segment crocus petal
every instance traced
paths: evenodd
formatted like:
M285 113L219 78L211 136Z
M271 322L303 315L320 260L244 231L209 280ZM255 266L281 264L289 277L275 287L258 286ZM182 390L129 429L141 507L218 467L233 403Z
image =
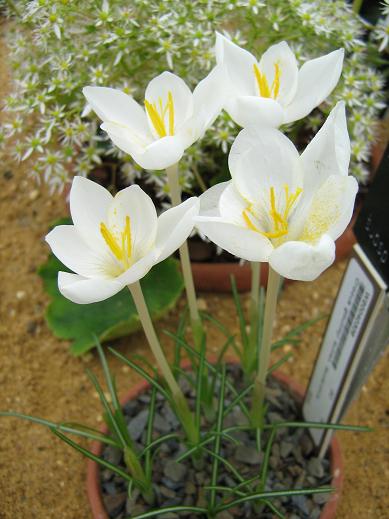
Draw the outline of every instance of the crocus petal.
M120 276L115 280L123 285L129 285L143 278L150 270L157 261L157 252L154 248L145 256L135 263Z
M188 238L194 227L194 218L198 215L200 204L198 197L192 197L177 206L169 209L163 213L158 219L158 231L156 241L156 248L158 252L158 262L163 261L182 245L184 241Z
M310 206L305 218L305 224L301 234L298 239L305 241L314 241L320 238L323 234L327 234L335 241L343 232L351 219L356 195L358 191L358 184L355 178L336 175L331 175L314 195Z
M231 223L227 223L221 218L200 217L196 217L196 225L202 233L218 246L238 257L250 261L268 261L269 255L274 248L268 239L262 235L256 232L236 225Z
M109 254L105 254L103 249L97 250L90 249L77 230L74 225L60 225L51 230L49 234L45 238L53 253L64 265L78 274L87 277L91 276L103 278L118 267Z
M79 304L87 304L102 301L118 293L124 286L115 280L111 280L94 278L86 278L78 275L65 272L58 272L58 286L62 295L73 302Z
M157 110L161 111L161 105L165 107L170 93L172 97L174 106L174 133L176 133L182 125L193 113L193 98L191 90L181 78L170 72L165 71L150 81L145 92L145 98L149 103L154 104ZM160 138L148 114L149 128L156 138ZM169 135L169 110L166 110L164 118L165 126Z
M268 48L263 55L259 63L259 68L261 73L265 74L269 87L272 87L275 76L276 68L278 66L279 76L279 90L276 99L285 107L294 97L296 92L297 86L298 68L295 56L285 40Z
M243 127L256 126L262 125L265 126L278 127L283 123L284 117L284 111L282 106L276 101L270 98L266 98L257 96L238 96L227 101L225 105L226 110L234 121L239 125Z
M219 205L219 209L220 217L225 221L239 225L243 227L246 227L245 221L242 215L244 210L247 209L247 202L242 198L232 182L230 182L228 186L224 189L220 196Z
M220 197L222 193L232 181L228 181L217 184L213 186L203 193L200 197L200 216L220 216L219 207L219 203Z
M315 190L322 185L329 176L334 175L347 175L350 158L350 141L347 129L345 106L344 102L338 102L334 109L332 110L323 126L308 145L302 154L300 159L304 173L304 197L310 197Z
M193 120L192 124L195 129L196 139L201 138L205 131L212 125L216 118L220 113L224 105L226 77L226 73L224 68L220 66L216 66L196 87L193 92Z
M177 163L181 158L184 153L187 143L180 135L164 137L142 147L135 145L130 133L126 129L120 128L113 124L105 123L101 126L109 135L114 144L127 153L131 155L135 162L145 169L152 170L162 170Z
M157 232L157 215L155 207L150 197L137 185L132 185L118 192L111 203L108 213L108 222L109 228L115 236L118 243L121 243L121 234L126 226L126 220L129 216L132 254L132 259L136 261L148 253L154 244Z
M83 88L83 93L89 103L100 119L105 122L114 122L120 125L127 127L132 133L137 134L142 137L148 134L149 130L146 115L144 110L132 97L117 89L102 87L89 87Z
M235 44L230 40L216 32L216 44L215 51L217 64L224 67L228 76L228 83L231 95L255 95L254 80L254 65L258 62L252 54Z
M298 165L299 154L293 144L287 137L277 130L272 128L246 128L239 133L232 146L229 157L229 167L234 184L242 197L253 203L257 203L259 196L268 198L271 186L282 192L286 183L292 191L301 186Z
M70 210L73 222L75 226L85 242L94 250L100 250L103 243L105 243L100 232L100 224L106 220L108 208L113 198L109 191L104 188L97 183L80 176L76 176L73 180L70 195Z
M318 277L322 272L332 264L335 258L335 245L333 240L329 236L325 235L315 244L298 241L289 241L274 249L270 256L269 261L270 266L277 272L284 277L290 279L304 281L311 281Z
M293 100L286 109L285 124L302 118L309 114L312 110L324 101L333 90L337 84L342 70L344 54L344 49L339 49L326 55L306 62L299 71L298 76L298 84L295 96Z

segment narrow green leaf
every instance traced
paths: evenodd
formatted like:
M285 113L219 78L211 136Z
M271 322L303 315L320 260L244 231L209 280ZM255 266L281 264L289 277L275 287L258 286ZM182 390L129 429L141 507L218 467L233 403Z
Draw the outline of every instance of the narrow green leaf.
M277 370L286 362L287 362L289 358L293 355L292 352L289 352L281 358L270 367L268 371L268 375Z
M246 495L246 493L239 491L236 487L232 488L224 486L218 485L208 485L204 487L207 490L209 490L217 492L226 492L230 494L235 494L239 496L240 497L242 497Z
M205 508L193 506L170 506L172 507L161 508L144 513L139 515L129 517L126 519L146 519L158 516L161 516L162 519L164 514L172 513L187 512L191 512L205 514L209 511Z
M225 409L224 416L227 416L232 410L235 406L239 404L242 399L248 394L251 393L254 384L250 384L250 385L240 392Z
M157 389L164 397L167 401L171 401L170 396L167 391L142 368L138 365L134 363L129 359L124 356L113 348L109 346L109 349L112 353L126 364L128 365L149 382L149 384Z
M183 338L185 333L187 320L187 316L188 312L186 308L185 310L180 317L180 318L177 330L177 336L181 338ZM181 363L181 346L178 341L174 341L175 343L173 370L175 372L176 369L180 367Z
M271 347L271 352L275 351L279 349L285 345L291 345L296 346L300 344L301 343L301 339L297 338L293 338L287 339L283 338L273 343Z
M95 335L95 341L98 352L103 370L104 375L105 379L111 398L112 406L114 410L113 414L113 418L117 426L120 431L121 436L126 445L133 448L133 443L132 439L129 434L126 422L118 396L116 387L115 382L110 371L103 349L97 337Z
M273 444L275 438L277 433L277 429L275 428L271 430L271 431L266 447L260 473L260 477L259 492L263 492L264 491L267 478L268 469L271 451Z
M226 466L237 479L240 482L244 482L243 478L231 463L227 460L218 454L217 454L209 449L205 448L204 450L211 456L217 458L217 460Z
M148 419L147 426L146 441L146 445L150 445L152 441L152 437L154 420L156 407L156 400L157 390L153 385L150 399ZM145 472L147 479L151 481L152 473L152 463L151 450L147 450L145 454Z
M159 437L155 440L147 444L148 445L144 448L139 457L141 458L142 457L151 450L160 444L171 439L179 439L180 437L178 434L174 433L170 433Z
M112 471L120 476L127 481L132 481L132 478L128 474L118 467L103 459L93 454L93 453L74 442L69 438L65 435L54 429L51 429L54 434L66 443L85 456L94 461L100 465Z
M264 504L280 519L286 519L286 516L279 511L274 504L267 500L263 500Z
M120 444L123 449L127 446L126 440L123 436L120 428L116 421L111 408L98 381L96 376L87 368L86 372L88 376L95 388L98 394L101 403L105 411L107 422L110 429L113 434L117 437Z
M346 431L363 432L371 432L374 430L372 428L365 426L346 425L338 424L325 423L315 422L279 422L276 423L264 425L264 429L270 429L274 427L281 428L285 427L294 428L304 428L325 429L342 430Z
M181 462L193 454L207 444L213 441L214 439L213 435L204 439L196 445L187 450L179 456L176 459L177 462Z
M185 341L178 338L172 333L168 331L165 331L165 334L170 337L177 338L185 349L192 354L198 358L199 357L199 353L193 349L190 345L188 345ZM211 373L216 373L219 377L220 374L214 366L205 359L205 364L207 368ZM226 385L233 395L236 396L239 394L233 384L226 379ZM247 417L249 420L249 411L247 407L242 400L241 402L240 400L239 405L242 411Z
M223 424L224 402L225 386L226 376L226 367L224 364L222 371L221 379L220 383L219 400L216 423L216 433L213 450L213 459L211 475L211 486L215 486L217 482L218 474L219 461L218 460L220 452L221 443L221 439L220 433L222 429ZM211 490L210 495L210 508L212 512L215 508L216 502L216 492L213 490Z
M229 502L225 504L218 506L215 511L217 513L239 505L247 502L261 500L269 498L273 498L289 496L306 495L329 493L333 492L334 489L330 487L322 487L324 488L308 489L288 490L272 491L264 492L248 495Z
M237 290L235 278L231 275L230 277L231 281L232 293L235 305L237 312L240 328L242 342L243 350L247 350L248 344L248 337L246 329L246 324L241 304L240 297Z
M50 430L55 429L67 433L94 440L100 441L106 444L120 448L120 444L112 438L90 427L75 423L70 423L66 422L62 423L57 423L41 418L14 412L0 412L0 416L9 417L15 417L48 427Z

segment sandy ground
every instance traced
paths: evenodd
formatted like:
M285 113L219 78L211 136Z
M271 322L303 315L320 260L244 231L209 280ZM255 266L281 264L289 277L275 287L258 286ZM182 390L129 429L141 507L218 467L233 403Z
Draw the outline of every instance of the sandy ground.
M35 269L46 259L48 249L43 240L49 223L66 212L62 196L50 197L45 190L34 185L27 176L29 165L18 166L4 159L0 165L1 200L0 243L1 276L0 287L0 379L1 409L11 409L44 417L56 421L72 420L98 426L101 421L99 405L94 391L89 384L84 371L87 365L101 377L99 362L94 353L78 359L69 355L67 343L54 338L44 322L44 310L48 300ZM0 519L89 519L90 513L85 491L85 460L42 427L7 418L0 420ZM345 464L345 485L337 516L341 519L383 519L388 517L389 500L386 491L389 473L388 454L389 395L388 356L381 360L346 417L345 422L373 426L375 432L367 434L339 433ZM341 263L334 266L313 283L297 283L287 286L280 300L275 335L279 337L295 325L321 313L329 313L345 264ZM303 384L307 382L325 325L323 320L307 332L293 359L282 369ZM201 304L236 333L238 327L230 295L200 295ZM114 344L125 354L141 353L149 355L143 335L139 333ZM138 378L112 358L112 368L117 377L120 390L123 394ZM176 326L179 309L157 325L159 331ZM212 330L209 335L209 350L218 350L222 338ZM7 90L6 69L3 62L0 72L0 100ZM169 353L172 345L165 337L162 342ZM4 52L4 45L0 45L0 52Z

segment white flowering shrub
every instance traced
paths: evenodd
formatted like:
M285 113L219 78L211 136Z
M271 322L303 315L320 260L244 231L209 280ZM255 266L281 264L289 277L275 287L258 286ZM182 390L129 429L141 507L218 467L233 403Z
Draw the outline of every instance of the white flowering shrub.
M92 113L86 113L82 87L87 84L108 86L122 89L140 101L143 97L145 85L156 75L166 69L173 71L193 87L204 77L214 64L214 30L222 31L259 57L272 43L287 40L301 62L322 55L340 47L346 48L346 57L341 82L328 101L303 121L290 126L285 131L303 144L321 125L331 106L338 100L345 100L349 114L348 120L352 143L351 173L363 182L366 178L371 144L375 137L375 120L384 106L383 77L373 64L372 56L378 56L377 44L382 51L388 42L387 16L374 30L370 38L366 37L367 26L343 0L318 0L314 1L290 0L131 0L106 0L99 2L88 0L34 0L29 2L15 0L9 3L8 13L13 19L8 25L8 41L14 81L12 93L3 101L8 120L0 130L0 144L10 140L16 160L35 159L31 174L39 181L47 182L52 190L59 189L74 175L87 175L103 160L114 164L129 182L141 173L139 167L110 143L99 129L97 120ZM226 153L238 130L225 113L215 123L216 128L189 149L180 165L182 187L188 191L197 191L223 178L223 166L226 162ZM153 172L143 172L147 181L154 183L159 196L164 196L166 189L164 175Z

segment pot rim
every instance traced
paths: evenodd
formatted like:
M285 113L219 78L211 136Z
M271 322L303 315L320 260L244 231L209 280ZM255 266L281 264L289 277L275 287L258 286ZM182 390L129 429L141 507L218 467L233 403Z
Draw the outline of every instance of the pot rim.
M319 519L335 519L337 505L340 498L344 480L344 467L340 444L334 433L330 445L330 470L332 475L331 486L335 490L323 508ZM93 519L109 519L102 498L99 473L100 467L96 461L89 459L87 461L87 492L88 498L92 512ZM277 370L270 375L275 377L281 384L288 387L296 398L298 400L302 401L304 397L305 391L303 387L281 371ZM129 401L135 399L142 393L149 389L150 385L146 380L142 380L132 386L120 401L122 407ZM103 449L103 443L98 441L94 441L91 447L91 451L94 455L99 456ZM230 364L239 364L238 360L229 358L225 361ZM187 370L190 365L189 361L182 362L182 368ZM102 426L101 432L106 433L109 428Z

